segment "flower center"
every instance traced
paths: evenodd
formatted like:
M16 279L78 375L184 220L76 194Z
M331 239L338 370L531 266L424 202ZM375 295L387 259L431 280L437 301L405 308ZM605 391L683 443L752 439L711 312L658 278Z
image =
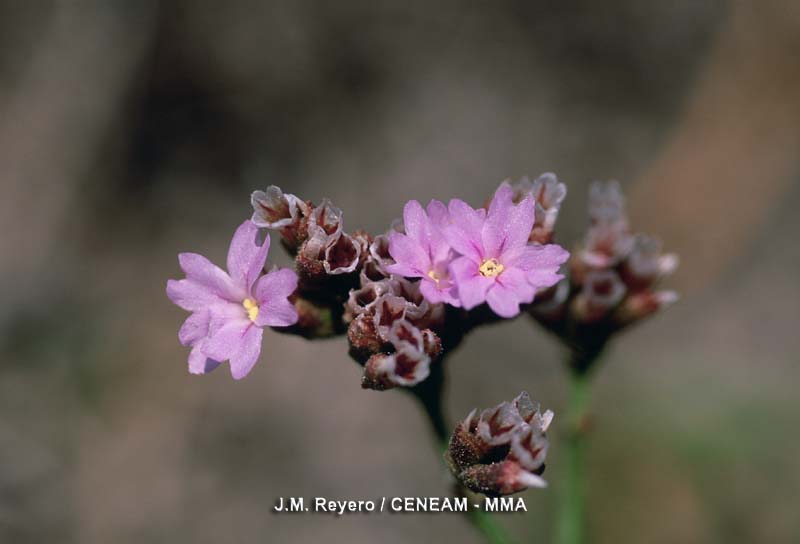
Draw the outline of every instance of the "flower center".
M242 304L245 309L250 320L254 322L259 314L259 308L255 301L250 298L246 298Z
M438 285L440 281L440 277L439 277L434 269L431 269L427 274L429 278L430 278Z
M479 270L482 276L487 277L495 277L502 273L505 267L495 259L491 258L486 260L480 265Z

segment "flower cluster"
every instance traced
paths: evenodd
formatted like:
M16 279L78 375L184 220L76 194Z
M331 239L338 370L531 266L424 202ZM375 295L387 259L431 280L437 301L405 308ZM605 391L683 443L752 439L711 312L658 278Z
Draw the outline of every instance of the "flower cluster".
M532 193L514 203L515 193L508 183L502 183L486 209L475 209L455 198L447 205L434 199L424 209L416 200L405 204L402 222L396 222L387 233L375 237L370 243L359 277L359 287L350 290L343 317L347 324L352 356L365 365L362 386L377 389L415 385L428 376L431 365L444 350L453 347L468 330L480 322L470 311L486 302L493 315L503 318L515 317L520 311L520 305L532 302L537 291L552 286L562 277L557 270L569 255L559 246L528 241L536 227L536 206ZM552 199L546 205L551 218L554 203ZM448 306L462 310L447 311Z
M167 295L176 304L191 313L179 331L179 341L192 349L189 356L190 373L201 374L211 371L224 361L229 361L232 375L236 380L245 377L256 363L261 351L263 326L283 327L293 325L299 318L289 298L297 286L297 275L290 269L281 269L262 274L270 245L268 235L262 244L258 244L258 228L250 221L245 221L236 231L231 242L227 259L227 273L200 255L192 253L182 253L178 255L180 267L186 275L185 279L167 281Z
M351 357L363 367L361 386L375 391L404 386L422 402L439 437L447 434L442 409L443 359L474 327L527 312L571 347L573 371L585 373L612 334L677 299L673 292L656 290L657 282L677 267L677 257L662 253L659 241L630 231L624 209L624 199L618 183L593 183L590 193L590 227L583 244L571 255L553 242L556 222L567 187L549 172L533 181L503 182L483 208L474 208L462 200L405 203L402 221L395 221L388 232L374 237L362 231L345 232L342 211L325 198L317 205L273 186L251 194L253 216L237 229L230 244L226 272L198 254L181 253L178 260L186 278L167 282L167 296L190 314L179 331L179 341L190 348L189 372L203 375L228 360L234 379L246 377L260 356L264 326L309 338L347 334ZM546 434L553 417L552 411L542 412L524 391L516 399L479 412L474 409L452 432L444 458L461 486L492 497L548 485L542 477L549 445ZM278 231L282 245L294 259L294 269L264 271L271 238L260 229ZM558 270L569 260L567 279Z
M532 193L526 194L518 203L514 203L515 190L506 182L500 185L487 209L474 209L462 200L452 199L446 208L442 202L431 201L425 210L415 200L406 204L404 211L405 233L390 233L388 250L395 263L387 267L388 272L411 278L420 278L422 294L431 302L443 302L470 310L485 302L499 317L510 318L520 313L520 304L531 304L537 291L550 287L563 278L557 271L570 255L560 246L529 241L530 237L542 238L541 227L550 222L543 204L539 206L543 213L539 230L534 233L536 222L536 202ZM553 210L551 203L546 203L548 210ZM536 187L542 194L546 189Z
M601 349L610 336L621 329L650 315L677 299L676 292L656 290L658 282L676 269L679 260L672 254L662 254L659 240L646 235L631 233L624 207L625 201L619 183L612 182L594 182L590 187L589 209L590 225L583 244L572 256L569 263L570 277L542 295L530 309L531 314L541 323L558 334L572 347L589 351Z
M612 333L676 299L674 293L653 290L658 280L676 268L677 258L661 254L658 240L630 233L618 183L595 183L591 188L590 208L591 226L582 247L571 256L567 281L558 271L571 255L553 242L555 225L567 188L548 172L532 181L525 178L513 185L503 181L484 208L474 208L458 198L445 203L433 199L425 208L415 200L405 204L402 221L396 221L387 233L373 237L363 231L345 232L342 211L325 198L317 205L273 186L251 194L253 216L238 229L229 254L228 275L198 255L183 254L178 258L188 278L168 284L168 296L192 314L180 332L180 341L191 348L190 371L200 374L229 359L235 378L245 376L259 356L262 326L270 325L311 339L347 333L352 357L365 367L361 385L374 390L416 385L429 375L431 366L476 326L495 320L516 317L524 308L573 347L598 349ZM269 245L269 236L261 246L257 242L259 228L278 231L283 247L293 256L296 273L289 270L273 272L258 280ZM264 299L283 300L280 314ZM282 291L265 291L274 282Z
M534 404L526 392L522 393L511 402L505 402L479 413L475 409L455 429L450 439L445 458L454 476L468 489L491 496L507 495L533 487L544 487L548 484L541 476L545 467L544 463L549 445L545 434L553 418L553 412L549 410L542 413L538 404Z
M444 319L444 305L430 303L420 294L420 285L398 277L385 277L377 281L367 280L365 274L363 287L352 290L346 305L346 313L351 320L347 333L353 357L357 360L366 362L361 386L368 389L382 390L400 386L415 385L428 377L432 360L439 356L442 350L441 340L434 330L442 326Z

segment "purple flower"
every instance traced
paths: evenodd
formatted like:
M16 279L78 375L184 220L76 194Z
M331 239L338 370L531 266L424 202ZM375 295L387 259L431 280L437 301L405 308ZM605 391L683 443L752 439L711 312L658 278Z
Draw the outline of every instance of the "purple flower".
M499 316L509 318L518 315L520 304L532 302L537 290L552 286L563 277L557 270L568 258L570 254L558 245L528 245L528 238L535 219L534 199L528 194L517 206L513 202L514 191L508 183L502 183L496 192L487 212L482 209L475 210L459 199L452 199L449 204L450 225L443 230L451 247L462 256L451 262L450 271L458 288L458 294L463 307L468 310L484 302Z
M232 239L227 258L227 273L199 254L182 253L178 256L181 269L186 275L185 279L167 281L167 295L177 306L192 312L179 331L179 340L183 345L193 347L189 357L190 373L201 374L211 371L224 361L229 360L232 376L239 380L249 373L260 355L263 326L288 326L297 322L298 316L288 297L296 290L297 276L291 269L277 269L261 276L271 242L268 235L262 245L257 244L258 227L248 219L237 229Z
M418 201L412 200L405 204L403 217L405 229L405 235L394 231L389 234L389 253L396 263L385 266L388 272L411 278L421 278L420 290L425 299L432 303L444 302L456 306L461 306L456 293L456 287L450 276L449 265L454 255L443 234L442 230L449 221L447 207L440 201L432 200L425 211Z

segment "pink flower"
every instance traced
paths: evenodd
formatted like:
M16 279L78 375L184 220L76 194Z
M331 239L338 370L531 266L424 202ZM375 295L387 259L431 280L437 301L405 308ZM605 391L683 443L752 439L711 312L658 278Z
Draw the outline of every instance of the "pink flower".
M427 214L418 201L413 200L406 203L403 214L405 234L394 231L389 233L389 253L396 263L385 266L388 272L410 278L421 278L420 290L425 299L432 303L444 302L456 306L461 306L456 293L456 287L450 276L449 265L454 255L441 230L449 221L447 208L441 201L433 200L427 205Z
M569 253L556 244L528 245L528 238L534 223L535 213L534 201L531 195L526 196L517 206L513 202L514 191L508 183L502 183L496 192L487 212L482 209L475 210L459 199L452 199L449 204L450 224L443 230L446 238L452 248L462 255L451 262L450 273L458 288L458 293L462 306L468 310L486 302L497 315L507 318L516 316L520 312L519 305L532 302L537 290L547 288L558 282L563 276L558 273L559 266L568 259Z
M268 235L262 245L257 244L258 227L248 219L237 229L232 239L227 258L227 273L199 254L181 253L177 258L187 278L180 280L169 280L167 284L167 296L179 307L192 312L179 331L179 340L183 345L193 347L189 356L190 373L201 374L211 371L224 361L229 360L232 376L237 380L246 376L257 361L261 350L263 326L288 326L297 322L298 316L288 297L296 290L297 276L291 269L277 269L261 276L271 242Z

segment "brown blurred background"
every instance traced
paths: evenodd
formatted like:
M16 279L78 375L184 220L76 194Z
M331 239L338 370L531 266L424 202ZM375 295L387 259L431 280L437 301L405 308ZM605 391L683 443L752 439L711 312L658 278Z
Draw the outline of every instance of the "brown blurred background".
M222 264L232 230L249 214L249 192L273 183L313 201L327 196L345 210L347 226L382 232L408 199L461 197L478 205L503 178L554 170L570 189L559 222L558 241L572 247L585 228L586 185L594 178L623 180L636 229L659 235L683 260L671 285L684 295L676 306L617 340L597 376L590 467L592 543L800 542L799 336L800 200L800 4L794 0L645 2L641 1L377 2L347 1L3 2L0 6L0 532L1 542L404 542L480 541L458 515L275 516L269 512L277 496L352 498L448 495L447 479L418 408L402 392L363 392L343 339L314 343L267 333L261 361L248 379L235 384L225 368L205 377L190 376L176 334L184 314L165 299L165 281L179 275L175 253L191 249ZM557 342L524 319L477 331L448 362L450 417L515 396L523 386L558 414L564 405L565 377ZM523 541L549 542L560 470L557 432L547 466L552 489L526 492L529 513L500 518Z

